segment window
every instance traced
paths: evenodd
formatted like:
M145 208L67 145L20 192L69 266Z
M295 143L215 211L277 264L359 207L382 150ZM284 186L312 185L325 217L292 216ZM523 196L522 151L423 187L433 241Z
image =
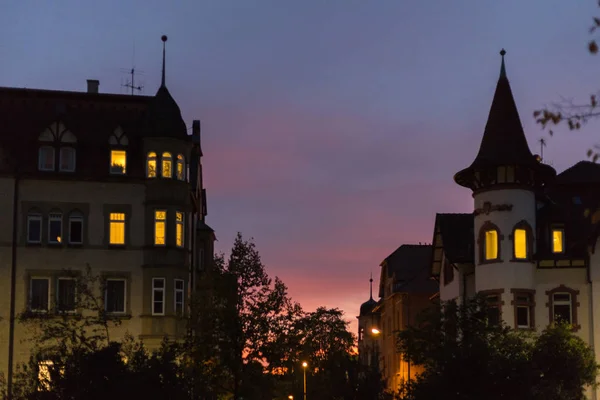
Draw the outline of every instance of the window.
M502 300L502 294L504 291L502 288L497 290L489 290L480 292L485 296L487 307L486 313L487 313L488 324L492 325L496 325L500 324L501 320L502 312L501 310L504 303Z
M152 315L164 315L164 300L165 278L152 278Z
M60 171L67 172L75 172L76 157L76 153L75 148L71 147L60 147Z
M83 215L78 212L72 212L69 217L69 244L83 244Z
M185 161L183 155L179 154L177 156L177 162L176 166L177 170L176 171L178 180L183 181L185 180Z
M125 150L111 150L110 159L110 173L117 175L124 175L126 172L126 159L127 154Z
M49 278L41 278L33 277L30 279L29 298L29 306L31 311L35 312L39 312L48 311L49 305Z
M512 289L511 291L514 296L513 302L515 317L515 328L527 329L535 327L534 320L535 300L534 302L535 290L517 289Z
M562 229L558 229L554 228L556 229L552 229L552 252L555 253L563 253L564 251L564 230Z
M62 312L74 312L76 303L76 283L75 279L71 278L59 278L57 285L57 294L56 298L57 304L57 309Z
M125 301L126 295L126 283L125 279L107 279L105 286L106 286L105 293L105 308L106 312L111 313L125 313L126 309L126 305Z
M515 259L527 259L527 231L524 229L515 229L514 234L514 253Z
M55 171L55 157L54 148L49 146L43 146L39 148L38 170L43 171Z
M489 230L485 232L485 260L493 260L498 258L498 232L495 230Z
M577 308L579 304L576 299L580 291L572 289L560 284L560 286L545 293L549 296L548 308L549 306L549 319L551 323L566 323L572 325L574 329L578 329L577 320Z
M62 214L59 212L52 212L49 214L48 225L48 243L53 244L58 244L62 242Z
M180 279L175 279L174 281L175 297L174 302L176 315L183 315L184 305L184 280Z
M109 230L109 244L114 245L125 245L125 213L110 213Z
M157 157L156 153L153 152L149 152L147 156L146 169L146 173L148 178L155 178L157 175L156 171L157 163Z
M184 216L183 212L176 212L176 246L179 247L183 247L184 245Z
M172 157L170 153L166 152L165 151L162 155L162 177L165 178L172 178Z
M35 213L30 213L27 217L27 243L41 243L41 234L42 218L41 214Z
M166 223L166 210L155 210L155 220L154 224L155 228L154 233L154 244L160 246L165 245Z

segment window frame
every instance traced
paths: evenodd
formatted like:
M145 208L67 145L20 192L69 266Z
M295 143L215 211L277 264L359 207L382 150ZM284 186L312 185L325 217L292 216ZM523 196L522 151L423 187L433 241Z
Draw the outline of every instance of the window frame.
M50 245L57 246L62 245L64 241L63 234L64 230L63 224L64 214L59 210L53 210L48 213L47 226L47 243ZM51 231L52 222L60 222L60 233L57 237L58 240L52 240Z
M161 167L161 178L166 179L173 179L173 157L171 153L169 152L163 152L161 155L160 165ZM168 165L169 174L167 176L165 173L165 165Z
M181 154L177 154L176 159L176 166L175 175L177 180L181 181L185 181L186 179L185 157Z
M185 213L182 211L175 211L175 243L177 248L185 248ZM181 217L181 220L178 218Z
M28 310L33 313L47 313L50 311L51 303L51 292L50 288L51 282L51 278L47 276L34 275L29 277L29 283ZM47 299L46 309L34 309L32 304L33 294L33 280L46 280L47 284L46 286L48 294Z
M77 281L75 277L61 276L56 279L55 307L57 312L67 314L73 314L77 312ZM61 281L74 281L73 302L73 310L62 310L59 305L60 293L60 289L59 289Z
M579 290L569 288L563 284L551 290L546 291L546 295L548 296L548 301L546 304L549 310L549 323L554 325L555 321L554 316L554 294L568 293L570 296L570 304L571 322L572 330L575 331L579 330L581 327L578 323L578 315L577 310L580 305L577 298L580 292Z
M505 303L503 299L504 289L492 289L488 290L483 290L478 293L485 297L488 309L494 309L498 310L498 321L500 324L503 320L503 307ZM494 297L497 296L498 300L496 301L490 301L490 298ZM486 310L486 316L489 320L488 310Z
M533 241L534 241L532 228L528 222L524 220L520 220L513 228L510 238L512 241L512 261L519 262L530 262L532 258L533 252ZM521 230L525 231L525 248L526 254L525 258L518 258L516 252L516 230Z
M166 290L166 278L162 277L152 277L152 295L151 314L154 316L164 316L166 307L166 299L165 294ZM156 301L155 296L156 292L162 292L162 302L161 300L162 308L162 312L159 313L155 312L155 305ZM155 282L159 282L157 281L162 281L162 287L158 288L155 286Z
M154 209L154 220L153 227L154 225L153 238L153 245L157 247L162 247L166 246L167 240L167 219L168 213L166 209ZM163 226L163 238L162 236L163 242L158 244L157 228L161 223ZM158 213L164 213L164 218L160 219Z
M27 233L26 239L28 244L41 244L43 237L43 216L41 212L34 211L30 211L27 215ZM39 241L32 241L30 238L30 231L31 233L30 224L33 221L37 221L39 224Z
M60 146L59 151L58 164L58 168L59 172L75 172L76 170L77 155L76 148L73 146ZM63 163L62 165L63 157L63 152L65 152L66 151L72 151L72 164L71 169L67 168L63 168Z
M502 242L504 238L499 228L494 224L489 221L485 221L482 225L480 229L478 237L479 259L479 264L495 263L502 262ZM490 259L486 258L487 241L486 240L486 233L493 230L496 231L497 240L497 251L496 258Z
M82 245L84 241L84 225L85 227L84 217L83 213L77 211L73 211L69 214L68 221L68 245ZM73 230L72 225L73 222L80 222L80 229L81 241L77 242L72 240L72 234Z
M124 211L110 211L108 217L108 246L119 246L121 247L126 245L127 241L127 213ZM112 243L112 230L113 224L119 224L123 226L123 238L122 243ZM123 215L123 219L113 219L113 215Z
M183 316L185 313L185 281L186 280L177 278L175 279L174 280L174 310L175 314L179 316ZM177 294L181 294L181 310L179 313L178 308L178 303ZM181 287L180 289L176 288L178 283L181 283Z
M158 177L158 156L156 152L152 151L151 151L147 153L146 158L146 178L150 179L154 179ZM150 166L152 162L154 164L153 168L155 169L152 172Z
M39 146L38 151L38 170L41 171L52 172L56 170L56 150L54 146L46 144ZM44 151L47 150L51 151L52 167L50 168L45 168L42 164L42 152Z
M117 147L113 147L110 149L109 160L109 174L112 175L118 176L122 176L127 174L127 159L128 153L126 149L124 148ZM119 167L121 166L117 164L113 164L113 153L115 152L120 152L124 153L124 164L122 169L121 173L114 168Z
M109 277L105 278L104 299L104 309L107 314L112 315L123 315L127 314L127 279L118 277ZM108 282L112 282L110 281L117 282L123 282L123 311L108 311Z
M520 288L516 289L511 289L511 293L513 294L513 299L510 304L513 305L514 317L514 329L535 330L535 306L536 308L535 295L536 291L532 289L525 289ZM518 308L527 308L528 312L528 326L518 324ZM529 300L523 301L518 298L522 296L527 296Z
M565 254L566 249L565 230L563 226L552 226L550 230L550 234L551 252L553 254ZM555 230L557 232L561 232L561 251L555 251L554 234Z

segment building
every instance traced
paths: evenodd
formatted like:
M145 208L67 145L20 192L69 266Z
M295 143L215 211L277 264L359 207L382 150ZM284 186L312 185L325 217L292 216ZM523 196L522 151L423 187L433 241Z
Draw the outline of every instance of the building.
M0 372L6 374L10 366L27 360L30 354L29 332L14 317L25 311L48 314L81 312L75 305L75 288L72 274L65 274L65 269L79 273L89 265L93 273L104 277L106 290L103 294L105 311L122 319L122 324L111 331L111 338L120 339L127 332L144 341L149 348L157 347L163 337L178 338L186 331L185 317L189 295L198 273L212 262L214 233L206 223L206 194L202 181L200 121L193 121L191 136L176 103L166 86L164 41L163 35L163 68L161 85L155 96L118 95L99 93L99 81L88 80L87 92L79 92L10 88L0 88L0 227L0 270L4 279L0 280Z
M415 322L415 318L422 310L430 305L432 296L437 292L437 282L431 279L430 271L432 250L431 245L405 245L401 246L380 263L381 270L379 284L379 301L375 302L372 297L361 306L360 313L358 317L359 325L358 341L359 355L363 365L370 365L374 362L378 362L379 369L385 381L388 390L397 391L402 383L414 377L420 370L416 367L409 364L396 349L395 332L404 329Z
M457 299L462 300L477 293L486 295L491 308L490 319L503 321L515 329L540 330L559 320L571 323L576 334L595 349L596 357L600 360L600 331L594 328L600 321L600 258L597 252L600 193L600 165L583 161L558 174L529 149L506 73L503 50L501 70L479 151L471 165L457 173L454 178L456 183L471 190L474 201L473 212L468 214L437 214L435 223L433 245L432 274L439 278L439 292L441 300Z

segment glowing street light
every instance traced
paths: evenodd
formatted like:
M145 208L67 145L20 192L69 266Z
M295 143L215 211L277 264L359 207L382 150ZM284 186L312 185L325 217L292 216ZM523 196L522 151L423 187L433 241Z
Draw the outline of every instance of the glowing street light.
M288 398L288 399L293 400L294 396L293 398L293 395L289 395Z
M374 335L379 335L381 333L379 329L375 328L372 328L371 333Z
M305 361L301 363L304 371L304 400L306 400L306 369L308 365L309 364Z

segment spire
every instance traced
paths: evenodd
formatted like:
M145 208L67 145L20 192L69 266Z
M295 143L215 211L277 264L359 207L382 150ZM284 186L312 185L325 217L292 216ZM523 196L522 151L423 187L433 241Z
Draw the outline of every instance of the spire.
M507 79L505 65L504 57L506 53L506 52L503 48L500 52L501 57L502 57L500 74L499 79Z
M373 282L372 273L371 271L370 284L370 300L374 299L372 297L372 292Z
M165 48L167 39L168 39L166 35L162 35L161 39L163 43L163 49L162 68L162 74L161 87L165 87L165 66L166 52Z

